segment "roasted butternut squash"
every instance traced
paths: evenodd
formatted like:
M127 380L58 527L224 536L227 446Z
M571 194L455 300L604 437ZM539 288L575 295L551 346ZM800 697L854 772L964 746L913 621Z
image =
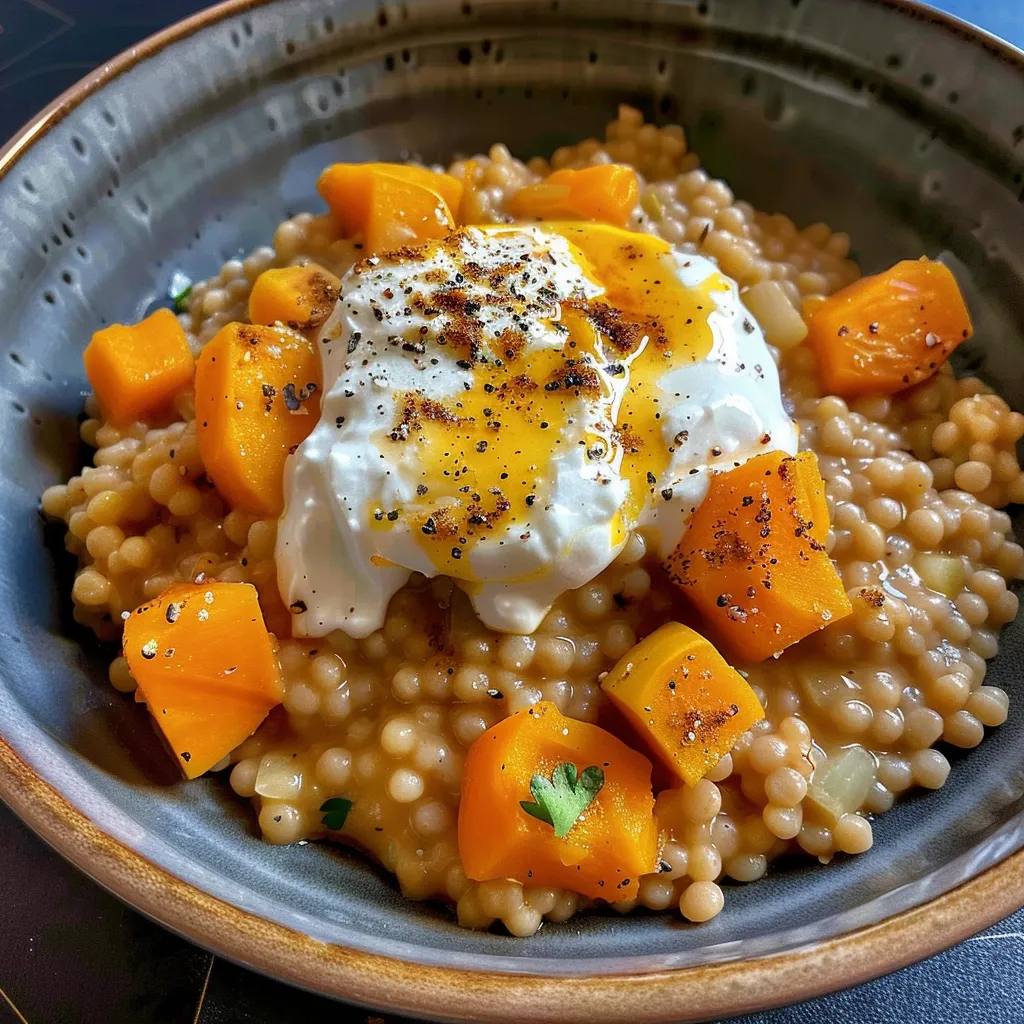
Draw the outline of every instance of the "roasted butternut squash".
M421 243L430 239L444 236L456 227L450 209L437 192L416 184L386 175L375 175L372 201L364 232L364 241L370 253L383 252Z
M630 899L637 895L640 876L655 869L658 851L658 829L653 813L650 761L601 728L563 716L552 702L542 702L506 718L474 741L466 757L458 822L459 851L467 876L476 880L512 877L526 885L563 887L610 901Z
M277 515L283 507L283 474L286 457L309 435L319 419L322 372L320 357L313 342L287 328L232 323L225 326L205 347L196 366L196 415L199 450L209 476L232 506L261 515Z
M459 211L464 184L454 177L410 165L380 163L334 164L321 173L317 188L346 235L362 234L366 248L370 254L415 244L444 235L454 229L453 211Z
M824 490L813 455L806 452L795 458L774 451L752 458L738 467L712 476L707 496L692 516L687 530L664 568L703 616L716 640L734 660L756 662L776 654L799 640L853 611L840 577L824 547L828 526Z
M565 169L555 171L542 181L519 190L508 200L507 209L514 217L533 217L544 220L564 218L598 221L620 227L624 227L639 198L639 185L635 171L631 167L617 164L605 164L579 170Z
M950 270L942 264L924 258L899 262L883 273L862 278L837 292L815 308L809 319L808 340L817 354L819 377L826 391L845 397L899 392L932 376L959 344L971 336L973 329L963 296Z
M449 174L437 172L412 164L378 162L362 165L375 174L382 174L424 187L440 195L449 209L453 212L459 210L464 190L464 181Z
M764 711L749 684L724 659L710 642L687 626L672 621L659 628L622 657L601 683L602 689L652 751L678 780L693 786L711 770L747 729L764 717Z
M463 186L459 207L450 206L458 224L472 223L474 219L472 207L473 203L472 196L473 190L480 172L480 161L474 158L463 161L460 175L457 179Z
M117 424L126 425L148 414L160 412L174 396L192 383L194 362L185 333L175 315L168 309L159 309L136 325L114 324L95 333L84 352L83 359L88 379L105 416Z
M820 543L825 544L831 524L824 482L821 477L816 454L809 450L798 454L794 459L796 475L795 481L797 504L797 508L802 519L806 521L810 535Z
M146 704L187 779L203 774L252 734L283 695L283 686L272 640L264 625L255 589L250 584L207 582L174 584L153 601L133 611L124 624L123 652L137 685L136 699Z
M331 315L339 295L340 279L314 262L303 265L270 269L260 274L253 285L249 300L249 318L252 323L270 325L282 323L291 328L302 331L320 328Z

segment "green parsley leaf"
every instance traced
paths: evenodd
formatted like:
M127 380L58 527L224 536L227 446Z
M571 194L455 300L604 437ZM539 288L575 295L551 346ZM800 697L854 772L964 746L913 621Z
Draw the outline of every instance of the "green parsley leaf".
M187 311L189 298L193 289L193 283L189 276L179 270L175 270L172 274L167 293L169 299L173 302L175 311L179 313Z
M534 775L530 784L530 790L536 802L521 801L521 806L526 813L553 826L555 835L560 838L565 837L576 822L580 815L590 804L604 785L605 779L602 769L595 766L586 767L578 776L576 764L563 762L554 769L550 780L542 775Z
M329 830L340 830L344 825L354 801L344 798L337 797L328 799L320 807L320 812L325 812L322 821L323 825Z

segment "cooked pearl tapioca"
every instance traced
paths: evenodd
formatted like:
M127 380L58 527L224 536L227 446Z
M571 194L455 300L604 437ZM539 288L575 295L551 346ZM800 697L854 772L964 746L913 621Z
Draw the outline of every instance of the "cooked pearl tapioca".
M43 494L43 511L67 522L67 547L81 562L71 594L77 620L124 644L110 682L145 703L187 778L230 768L230 787L252 803L267 842L325 839L359 846L393 872L408 897L450 899L461 925L526 935L589 906L671 908L697 923L722 911L728 883L756 881L778 855L799 850L822 861L870 849L873 817L911 787L940 788L951 769L936 743L972 747L1007 717L1007 694L983 681L1001 626L1014 618L1024 556L1001 506L1024 496L1015 448L1024 420L976 378L957 379L944 360L973 328L953 275L918 254L862 279L845 234L756 212L703 170L678 127L655 128L624 106L606 135L522 164L501 145L443 170L387 163L334 165L318 181L330 213L291 218L266 246L193 287L181 312L98 332L86 355L92 389L81 437L95 449L91 466Z

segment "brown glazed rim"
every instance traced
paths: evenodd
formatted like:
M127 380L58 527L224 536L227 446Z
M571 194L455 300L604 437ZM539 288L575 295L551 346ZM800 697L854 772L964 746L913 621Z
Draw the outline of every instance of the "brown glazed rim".
M221 901L180 880L102 831L40 776L0 736L0 797L42 838L87 875L138 910L172 930L229 959L307 989L369 1006L431 1017L472 1021L520 1019L551 1022L631 1022L697 1020L731 1015L802 1000L874 978L927 957L982 930L1024 906L1024 849L949 892L869 927L780 955L653 973L558 977L482 972L416 964L321 942ZM23 153L81 103L108 82L173 43L222 20L261 5L269 0L227 0L162 30L102 65L59 96L0 150L0 177L9 172ZM1024 72L1024 52L951 16L919 6L914 0L871 0L914 19L930 22Z

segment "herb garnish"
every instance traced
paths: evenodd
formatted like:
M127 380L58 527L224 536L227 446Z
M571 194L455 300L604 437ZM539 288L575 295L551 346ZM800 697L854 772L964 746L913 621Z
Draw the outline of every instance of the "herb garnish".
M604 771L596 766L587 767L579 776L575 763L563 763L554 768L551 780L542 775L534 775L530 784L530 790L536 802L521 801L521 807L530 815L553 826L555 835L560 838L565 837L576 822L580 815L590 804L604 785L605 780Z
M322 823L328 830L340 830L344 825L350 810L353 805L353 801L345 798L335 797L327 800L321 805L320 810L323 814Z
M186 274L179 270L175 270L172 274L167 293L168 297L173 303L175 312L181 313L187 311L189 298L193 289L193 282Z
M194 286L190 284L181 291L171 296L174 304L175 311L179 313L186 312L188 308L188 301Z

